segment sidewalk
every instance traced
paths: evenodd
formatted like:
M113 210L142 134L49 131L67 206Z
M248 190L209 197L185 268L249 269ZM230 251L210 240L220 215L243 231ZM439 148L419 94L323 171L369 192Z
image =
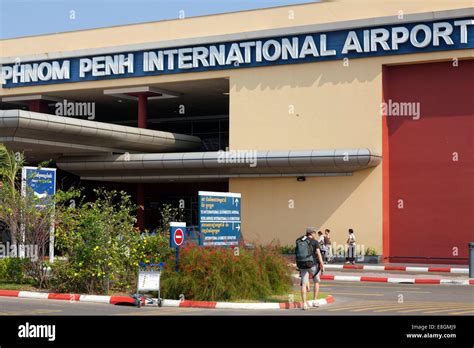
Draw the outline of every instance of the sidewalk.
M130 296L113 296L93 295L71 294L49 293L25 291L4 290L0 290L0 296L9 297L33 299L46 300L59 300L72 302L87 302L103 304L122 305L136 305L135 299ZM302 302L234 302L200 301L181 300L163 299L161 305L164 307L181 307L223 309L247 309L251 310L276 309L291 309L302 308ZM335 300L332 295L328 295L324 298L314 300L307 302L312 306L315 301L321 306L332 304ZM158 306L158 299L141 297L141 304L145 306Z
M365 271L326 271L321 277L321 280L336 281L359 282L373 282L388 283L411 284L451 285L463 285L465 286L474 285L474 279L470 279L465 276L441 274L404 274L389 272L380 273L382 272ZM293 274L295 284L299 282L300 278L298 273Z
M434 265L430 264L404 264L396 263L380 264L356 263L355 265L338 263L340 264L325 264L325 271L321 278L322 280L356 282L378 282L387 283L410 284L452 285L474 285L474 279L469 279L469 270L467 265L460 265L438 264ZM296 263L291 263L295 270L293 275L295 282L299 282L299 275L296 270Z
M469 270L467 266L438 265L434 266L434 265L406 264L354 264L356 265L348 264L325 264L325 270L347 270L370 271L385 271L404 272L421 274L426 273L446 273L466 276L469 274Z
M326 273L335 271L354 272L379 272L392 275L394 274L401 273L414 275L433 274L437 273L450 276L468 277L469 269L467 265L439 264L425 264L403 263L384 263L378 264L370 263L356 262L356 265L341 263L333 263L325 264ZM296 265L293 259L289 263L296 271Z

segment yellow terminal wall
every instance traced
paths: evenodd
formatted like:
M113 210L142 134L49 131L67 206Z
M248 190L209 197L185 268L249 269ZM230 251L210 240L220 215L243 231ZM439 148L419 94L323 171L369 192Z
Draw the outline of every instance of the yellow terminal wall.
M381 90L381 59L361 59L350 61L348 66L341 61L295 65L284 67L263 68L231 74L230 123L230 148L235 149L286 150L333 149L367 147L381 155L381 118L380 114ZM344 243L347 228L353 228L360 243L382 251L382 173L380 165L373 169L357 172L352 176L324 177L307 177L305 182L299 182L294 178L231 179L229 191L242 193L242 229L245 239L265 244L274 240L284 245L292 244L308 225L319 229L330 228L335 242Z
M382 119L380 110L382 98L382 65L387 64L409 64L460 58L474 57L474 50L455 51L349 60L348 66L342 61L323 62L235 71L230 74L230 149L295 150L357 148L368 148L382 155ZM308 225L319 229L328 228L332 231L333 240L343 245L347 238L347 228L353 228L359 243L376 249L378 253L382 254L382 164L375 168L356 172L351 176L329 177L309 177L302 183L293 178L230 179L229 191L242 193L242 231L246 239L261 243L267 243L278 240L282 245L293 244L295 239L302 234ZM291 199L295 208L289 208Z

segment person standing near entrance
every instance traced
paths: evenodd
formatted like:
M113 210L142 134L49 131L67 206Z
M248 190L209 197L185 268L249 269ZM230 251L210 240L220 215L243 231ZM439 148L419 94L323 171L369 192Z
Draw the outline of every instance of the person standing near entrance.
M323 262L325 262L326 258L327 249L325 244L324 237L323 233L320 231L318 231L318 242L320 251L322 256Z
M326 249L326 253L324 261L327 263L331 262L333 257L332 246L332 242L330 236L330 231L329 229L325 229L324 242Z
M348 251L348 255L346 259L346 261L347 259L346 264L352 263L350 264L355 264L356 243L356 238L353 229L349 229L348 232L349 235L347 241Z
M307 227L305 236L300 237L296 241L295 253L297 266L300 271L301 283L301 295L303 303L302 310L307 310L309 306L307 302L307 293L310 289L310 275L313 280L314 286L314 296L313 307L318 307L317 298L319 291L320 273L324 272L324 266L316 235L316 230L312 227Z

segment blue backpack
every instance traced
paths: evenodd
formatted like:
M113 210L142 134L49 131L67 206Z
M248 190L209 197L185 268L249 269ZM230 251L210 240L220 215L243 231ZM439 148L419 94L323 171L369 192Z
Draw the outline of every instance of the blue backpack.
M298 269L306 269L310 268L314 266L314 251L311 244L311 240L306 235L297 239L296 241L295 254L296 262Z

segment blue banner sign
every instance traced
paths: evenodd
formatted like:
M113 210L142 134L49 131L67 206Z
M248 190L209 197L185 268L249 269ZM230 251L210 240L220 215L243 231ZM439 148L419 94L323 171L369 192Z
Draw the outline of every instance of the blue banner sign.
M241 225L241 194L237 193L215 192L199 191L199 215L200 237L200 245L205 246L234 246L239 244Z
M466 49L474 48L474 19L470 18L454 19L368 27L349 30L348 29L333 31L216 43L127 52L105 55L98 55L64 59L24 62L19 58L18 64L5 64L1 67L0 76L3 88L100 80L118 78L138 77L168 74L289 64L391 55Z
M33 194L42 202L46 203L49 197L53 196L56 192L56 170L57 169L53 168L22 167L22 181L23 195L29 194Z
M38 199L36 206L37 209L41 209L52 203L51 198L56 192L56 168L48 168L26 167L26 166L22 168L22 196L33 195ZM54 226L53 223L50 227L49 246L49 259L52 263L54 260Z

